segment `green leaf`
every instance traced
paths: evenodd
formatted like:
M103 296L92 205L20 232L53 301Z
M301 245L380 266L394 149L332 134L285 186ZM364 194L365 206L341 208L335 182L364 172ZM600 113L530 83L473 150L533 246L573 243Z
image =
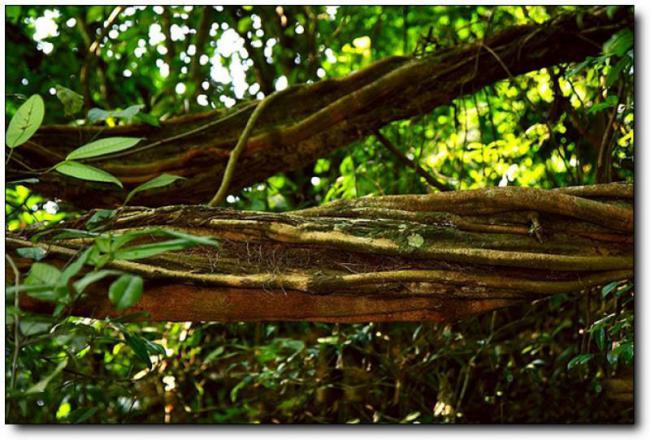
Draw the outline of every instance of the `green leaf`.
M626 55L621 58L610 70L606 78L606 82L605 83L606 87L611 87L618 79L622 71L627 71L632 64L632 59Z
M116 310L120 311L132 306L138 301L142 294L143 290L143 281L141 277L136 275L125 274L112 283L109 289L109 299L114 305Z
M118 110L108 111L103 109L97 108L93 108L88 111L87 118L89 123L94 123L105 120L109 118L117 118L124 119L130 122L141 110L145 105L134 105L122 110Z
M147 349L147 350L150 354L162 356L166 356L166 352L165 348L161 345L157 343L155 343L145 338L142 338L142 340Z
M596 58L592 57L587 57L585 60L577 64L571 69L567 72L567 76L572 77L574 76L592 64L596 61Z
M594 355L590 353L586 354L582 354L574 357L567 365L567 370L570 370L576 366L583 365L593 358Z
M100 209L96 211L86 223L85 225L87 229L94 229L101 225L105 221L110 218L115 214L115 210L105 209Z
M169 229L159 229L158 231L161 233L183 239L189 241L193 244L198 245L202 245L218 247L219 243L207 237L194 235L181 232Z
M113 183L117 185L121 188L123 188L122 183L116 178L110 174L98 168L72 161L66 161L60 163L55 166L55 169L62 174L83 180L100 182Z
M616 281L614 282L609 283L602 288L602 294L603 298L606 298L610 293L616 289L620 282Z
M632 341L627 341L622 343L614 350L616 354L624 359L626 363L630 363L633 361L634 353L634 346Z
M58 364L55 370L50 374L27 390L26 393L27 394L41 393L45 391L47 387L51 380L61 373L61 372L67 365L68 360L66 359Z
M587 113L592 114L596 113L601 111L615 106L618 102L618 97L614 95L610 95L603 101L593 105L588 109Z
M152 126L158 127L160 126L160 122L158 118L148 113L140 113L136 115L135 119L139 121Z
M96 157L121 151L131 148L144 138L124 137L110 137L91 142L80 147L69 153L65 160L82 159Z
M185 239L177 239L155 243L150 243L146 244L122 249L115 253L115 259L122 260L134 260L148 258L164 252L168 252L186 249L194 245L194 243Z
M66 286L69 280L77 274L83 267L89 259L94 248L89 247L80 254L73 262L66 266L62 272L57 284L60 286Z
M16 249L16 251L20 256L38 261L39 261L45 257L46 251L38 247L25 247Z
M610 365L611 364L616 364L618 361L618 353L612 351L607 353L607 359Z
M113 270L100 270L87 273L84 277L74 283L75 289L81 294L88 286L109 276L120 275L122 274L122 272Z
M26 284L37 285L46 285L55 286L61 275L61 271L54 266L44 263L37 262L32 265L28 276L25 280Z
M603 48L603 54L607 56L622 56L626 54L633 46L634 40L634 35L630 29L625 29L620 31L615 34L608 40L604 43Z
M44 117L44 102L40 95L35 94L25 101L18 109L9 123L6 134L6 143L9 148L14 148L28 141L41 125Z
M52 323L45 319L39 318L29 318L20 320L20 332L25 336L31 336L45 333L49 332L52 327Z
M128 195L124 203L126 205L133 196L140 192L152 189L163 187L169 185L179 179L184 179L183 177L167 174L162 174L140 185L132 190Z
M6 7L5 5L5 18L13 23L16 23L19 18L21 14L21 6L15 6L11 5L11 6L7 5Z
M57 98L60 100L64 107L64 112L66 116L71 116L77 113L82 109L84 100L82 95L79 94L70 89L67 88L60 85L56 85L55 89Z
M100 121L106 120L107 118L111 116L111 112L98 108L93 108L88 111L87 116L88 122L93 123Z
M605 328L601 327L597 329L596 329L594 333L594 338L597 346L601 351L604 350L605 346L605 339L606 333Z
M92 238L97 237L98 233L80 230L68 228L63 228L65 229L61 229L62 232L53 237L52 240L56 241L73 238ZM38 236L39 240L44 234L40 233L42 234ZM49 231L43 231L46 232L51 232Z
M615 15L616 11L620 9L620 6L608 6L606 9L606 13L609 19L613 19L614 15Z
M126 343L132 348L135 353L137 357L144 361L148 367L148 368L152 368L152 364L150 359L148 350L145 342L143 342L143 338L133 335L127 332L123 332L124 334Z
M134 116L138 114L145 105L139 104L141 105L136 105L130 106L123 110L111 113L113 117L125 119L128 121L132 120Z

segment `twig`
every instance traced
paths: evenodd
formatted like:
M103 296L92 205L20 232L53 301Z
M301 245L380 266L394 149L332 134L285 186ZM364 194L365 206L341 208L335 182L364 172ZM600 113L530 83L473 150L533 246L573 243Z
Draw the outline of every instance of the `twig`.
M622 99L624 84L622 80L618 89L618 97L617 102L611 113L603 136L598 155L596 179L597 183L609 183L611 180L611 170L610 145L609 145L612 139L613 131L612 130Z
M435 187L441 191L449 191L453 189L448 185L439 181L430 174L415 162L404 155L392 142L382 135L379 130L375 130L374 133L375 137L404 164L412 168L415 172L426 180L431 186Z
M228 163L227 163L219 189L215 195L207 205L211 207L215 207L221 204L225 198L231 181L233 176L237 161L239 157L246 145L256 123L262 113L272 100L276 98L281 92L276 92L267 97L259 103L251 115L235 147L231 152Z

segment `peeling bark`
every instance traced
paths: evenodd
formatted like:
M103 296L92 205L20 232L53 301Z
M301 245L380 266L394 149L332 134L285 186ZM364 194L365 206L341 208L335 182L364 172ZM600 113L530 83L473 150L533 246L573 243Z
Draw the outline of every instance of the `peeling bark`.
M296 169L354 141L366 137L390 122L424 114L459 97L502 79L559 63L578 61L600 52L602 43L619 30L634 24L631 8L622 8L610 19L602 8L593 13L561 16L545 24L513 27L477 43L450 48L422 58L394 57L383 60L344 78L293 87L275 101L258 123L239 161L237 168L231 188L233 192L269 177L278 172ZM221 179L229 154L258 102L252 102L227 111L220 110L181 117L166 122L159 128L138 125L112 128L55 126L43 127L33 139L15 152L7 170L8 179L16 179L40 175L40 181L32 187L46 196L58 197L83 208L118 206L123 200L128 190L164 172L188 177L173 186L141 193L135 202L148 206L187 203L206 203L214 193ZM125 185L124 191L105 184L89 183L68 178L53 172L39 175L76 147L96 136L138 136L147 138L143 144L131 150L91 162L118 177Z
M633 277L633 188L629 184L610 184L552 190L534 190L527 188L500 188L431 194L423 196L389 196L340 201L314 209L284 213L251 212L196 206L171 206L159 208L124 208L102 228L115 234L155 227L166 228L214 238L220 243L219 248L201 246L137 261L112 261L112 268L142 275L146 280L145 297L130 311L147 310L153 320L304 320L342 322L417 320L452 320L522 301L532 301L559 293L587 293L600 285ZM61 228L83 228L92 213L59 226L35 243L27 237L7 237L7 248L39 246L47 252L46 260L63 264L92 242L85 238L55 240L48 237ZM104 286L75 305L74 313L95 318L113 314ZM23 297L25 308L44 310L45 305Z

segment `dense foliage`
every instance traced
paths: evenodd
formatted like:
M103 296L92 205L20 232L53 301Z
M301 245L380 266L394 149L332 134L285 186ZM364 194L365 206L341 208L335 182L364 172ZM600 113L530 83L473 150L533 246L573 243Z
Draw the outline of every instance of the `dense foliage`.
M420 323L317 324L309 323L135 323L140 316L101 320L69 317L63 301L52 316L36 315L17 308L13 262L8 260L6 332L7 421L14 422L173 422L230 423L255 422L421 423L460 422L632 422L633 405L612 379L630 378L634 355L633 289L631 283L612 283L581 296L561 295L452 324ZM422 55L474 41L514 25L544 23L562 14L582 12L574 7L259 6L211 7L7 6L6 11L6 125L33 94L44 98L44 123L111 126L140 122L156 126L170 117L217 108L228 108L294 84L341 77L390 55ZM614 181L634 181L634 72L633 31L628 29L614 35L597 55L577 64L553 66L499 82L419 117L390 124L381 131L404 155L453 189L514 185L546 188ZM283 173L228 197L228 206L244 210L279 211L315 206L337 199L386 194L415 194L433 191L420 173L404 164L373 135L294 171ZM11 231L39 228L82 213L30 191L30 181L6 182L6 228ZM89 180L88 169L79 170L76 159L129 147L138 141L125 138L115 144L83 146L56 166L55 171ZM136 280L119 278L111 288L115 305L135 303L143 290ZM110 237L87 256L95 263L97 277L115 250ZM26 283L40 286L49 277L61 284L61 276L35 262ZM150 253L192 246L196 237L175 237ZM28 132L7 132L8 158ZM57 301L60 290L36 291ZM167 185L175 179L170 175L149 185ZM598 156L604 150L611 159L604 168ZM39 260L38 253L24 251L22 257ZM95 174L94 180L110 182L111 176Z

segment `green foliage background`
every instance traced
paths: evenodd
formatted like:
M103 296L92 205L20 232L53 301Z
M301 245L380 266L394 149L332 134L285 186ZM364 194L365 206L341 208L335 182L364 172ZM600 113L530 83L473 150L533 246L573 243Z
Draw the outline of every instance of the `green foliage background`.
M632 404L605 399L604 380L628 373L633 363L633 288L614 284L582 297L559 296L452 324L416 323L341 325L298 323L134 323L32 315L13 309L13 298L7 297L7 421L32 423L145 422L247 423L252 422L422 423L459 422L631 422L634 416ZM388 55L422 54L483 38L508 26L543 22L577 7L348 6L344 7L130 7L122 10L108 29L103 27L115 8L107 6L6 6L6 122L27 97L37 93L45 98L45 123L114 125L137 121L154 124L175 115L229 106L283 86L344 76ZM586 134L601 132L614 109L616 120L613 179L633 181L634 116L633 35L626 30L606 43L601 54L576 65L554 66L497 83L419 117L390 124L382 132L410 158L457 189L512 185L544 188L595 183L597 150ZM332 200L380 194L425 193L431 189L413 170L403 166L373 137L355 143L296 171L279 174L228 198L229 205L239 209L281 211L318 205ZM80 213L29 191L29 182L7 182L5 209L8 230L43 226ZM87 61L87 49L100 35L98 50L90 65L87 94L79 75ZM12 359L14 313L21 314L19 357ZM202 22L208 22L206 44L197 47Z

